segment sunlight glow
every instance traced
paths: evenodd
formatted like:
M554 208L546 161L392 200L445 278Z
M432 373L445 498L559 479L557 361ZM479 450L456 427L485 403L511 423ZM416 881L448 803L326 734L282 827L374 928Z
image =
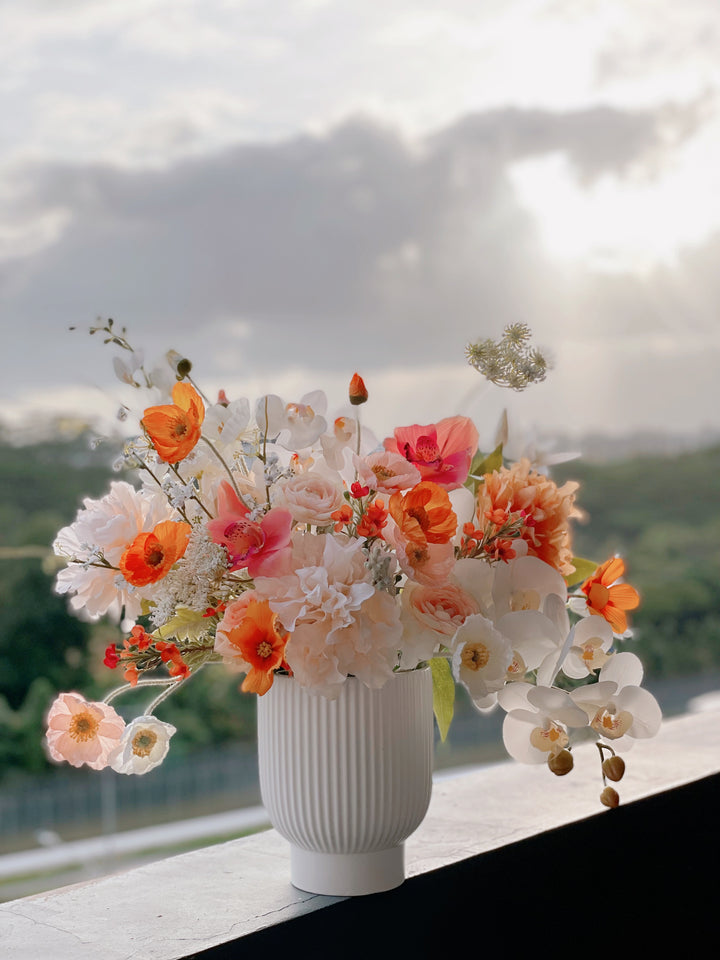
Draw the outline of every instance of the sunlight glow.
M508 173L520 203L536 218L543 245L550 256L562 260L587 263L598 271L645 273L661 263L672 263L682 248L700 243L717 230L720 222L720 175L703 136L697 137L678 157L672 168L652 177L605 175L586 187L580 183L566 155L558 153L517 163Z

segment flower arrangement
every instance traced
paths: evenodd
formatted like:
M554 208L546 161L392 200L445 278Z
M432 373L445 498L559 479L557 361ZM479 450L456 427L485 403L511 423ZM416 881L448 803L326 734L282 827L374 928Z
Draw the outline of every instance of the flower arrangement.
M94 619L107 615L123 621L125 639L106 648L104 664L123 673L125 682L96 703L74 692L59 694L48 714L47 743L52 759L142 775L164 761L175 728L154 716L158 706L208 664L222 663L244 675L241 691L265 695L278 672L289 673L313 695L336 698L350 675L377 689L396 671L431 664L435 714L443 739L452 719L456 683L465 687L479 711L503 708L505 748L519 762L544 763L559 776L572 769L571 732L588 731L598 738L603 779L619 780L625 766L616 751L634 739L654 736L662 722L658 704L641 686L643 666L633 653L618 651L618 640L629 635L626 614L640 602L636 590L622 582L623 561L615 556L600 566L572 556L570 521L577 516L575 482L558 486L527 459L506 463L501 444L487 457L478 451L478 431L469 418L453 415L434 424L399 427L381 443L360 423L359 409L369 398L363 379L355 373L349 387L349 410L328 423L325 394L318 391L289 404L274 394L256 400L219 398L212 404L193 381L191 363L171 352L165 372L146 372L141 357L110 321L91 329L123 351L115 360L116 373L133 388L154 391L156 402L144 407L140 435L126 444L118 468L135 471L137 483L116 480L101 500L86 499L74 523L59 532L53 548L66 562L56 581L77 614ZM499 339L469 345L468 361L490 380L518 390L545 377L547 365L524 325L515 324ZM142 715L127 723L110 704L125 691L148 687L155 694ZM608 806L618 805L617 791L607 786L600 799Z

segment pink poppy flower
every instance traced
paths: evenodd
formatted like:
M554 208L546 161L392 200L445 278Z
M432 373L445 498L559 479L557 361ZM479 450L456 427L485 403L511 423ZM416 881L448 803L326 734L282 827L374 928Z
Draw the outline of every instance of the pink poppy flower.
M223 481L219 489L217 499L218 518L207 522L207 529L214 542L227 548L230 571L246 568L250 577L282 575L290 556L290 539L293 522L292 516L288 510L277 508L270 509L259 521L252 520L250 510L240 499L228 482Z
M478 445L478 433L476 427L468 417L454 416L426 426L414 425L395 429L393 438L389 438L384 441L386 451L399 453L419 470L423 480L433 481L447 490L459 488L467 478L472 460Z
M78 693L60 693L52 705L47 720L47 743L51 759L58 761L66 761L77 767L85 764L94 769L102 769L108 765L108 758L120 742L125 728L125 722L110 705L100 702L88 702Z

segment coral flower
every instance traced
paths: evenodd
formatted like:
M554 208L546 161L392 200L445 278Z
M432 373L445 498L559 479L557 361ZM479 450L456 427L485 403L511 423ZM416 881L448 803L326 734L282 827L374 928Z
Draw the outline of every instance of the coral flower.
M395 429L393 438L384 440L384 446L387 451L398 452L419 470L423 480L430 480L449 490L459 488L467 478L472 460L478 445L478 433L476 427L468 417L454 416L440 421L436 424L425 426L415 425Z
M125 722L110 705L100 702L88 702L78 693L61 693L53 703L48 714L47 727L47 742L50 755L54 760L60 761L64 760L77 767L86 764L94 769L102 769L108 765L108 758L119 743L125 728Z
M127 582L134 586L143 586L156 582L164 577L172 567L185 553L192 526L184 522L164 521L156 525L152 531L139 534L121 557L119 567Z
M235 626L226 632L227 639L232 646L237 648L245 662L250 666L242 685L243 692L252 692L262 695L272 686L274 670L283 665L285 651L288 635L283 633L279 624L277 615L271 611L268 600L252 600L248 603L244 618Z
M391 496L388 507L390 514L397 525L403 537L417 544L443 544L451 540L457 530L457 519L446 490L434 482L422 481L406 493L396 492Z
M581 590L587 598L587 608L590 614L599 615L608 621L615 633L622 634L627 630L627 619L624 611L635 609L639 604L640 599L637 591L628 584L615 582L624 574L624 561L617 556L603 563L582 585Z
M528 545L528 553L544 561L566 576L573 571L569 520L581 514L573 505L578 483L569 480L561 488L545 475L533 471L529 460L522 459L511 466L486 475L478 491L477 516L485 519L490 524L496 524L501 515L518 514L523 520L521 535Z
M290 553L290 542L293 520L291 513L283 508L272 508L258 521L250 519L250 511L237 495L229 483L224 480L219 489L217 499L218 518L207 522L207 529L214 542L223 545L227 549L230 571L246 567L250 576L272 576L281 573Z
M204 418L204 408L200 396L190 384L183 382L177 382L174 387L172 393L173 404L151 407L146 410L141 422L151 441L159 457L165 462L176 463L184 459L195 447L201 437L201 428Z

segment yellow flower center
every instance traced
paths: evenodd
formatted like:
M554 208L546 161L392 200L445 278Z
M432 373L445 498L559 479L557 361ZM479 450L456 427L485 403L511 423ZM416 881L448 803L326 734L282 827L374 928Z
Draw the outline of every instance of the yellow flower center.
M528 610L539 610L541 601L539 591L532 590L518 590L513 593L511 600L511 611Z
M372 471L376 477L380 482L393 478L396 474L395 472L382 465L378 464L372 467Z
M546 752L554 756L560 753L567 745L569 741L568 735L564 729L550 720L546 728L538 727L534 728L530 736L531 745L542 752Z
M610 739L616 739L624 735L632 725L634 719L632 714L627 711L621 711L617 713L607 709L599 709L591 723L592 728L602 735Z
M94 738L97 734L99 722L88 710L74 715L69 727L68 732L73 739L79 742L85 742Z
M580 648L582 660L587 668L593 670L603 666L611 657L602 651L602 640L598 638L594 638L589 640Z
M490 656L488 648L481 642L467 643L462 651L461 660L464 667L473 671L477 671L484 668L488 664Z
M507 671L508 679L515 679L519 676L524 676L526 672L526 665L522 657L517 652L513 651L513 659Z
M132 750L133 754L139 757L148 757L158 740L157 734L152 730L148 728L143 728L137 732L132 742Z
M256 651L258 656L264 659L272 655L273 650L272 645L267 641L261 641L257 646Z

